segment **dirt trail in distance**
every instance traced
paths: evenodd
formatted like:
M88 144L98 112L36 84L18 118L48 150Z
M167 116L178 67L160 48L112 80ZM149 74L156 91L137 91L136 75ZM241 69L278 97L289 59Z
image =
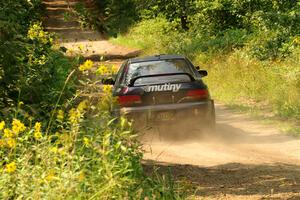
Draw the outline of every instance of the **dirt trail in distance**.
M76 16L70 14L75 5L81 1L79 0L43 0L46 11L43 23L47 31L51 32L56 33L58 37L59 45L66 48L68 50L66 56L72 56L80 54L87 59L90 59L94 61L100 61L101 57L104 57L104 59L124 59L137 56L140 52L139 50L135 49L118 46L113 44L108 41L104 35L96 31L81 27L79 21ZM65 15L69 15L69 16L67 21Z
M300 200L300 140L283 134L271 125L265 125L256 120L241 114L237 114L221 105L216 105L217 123L217 132L213 135L209 133L205 134L195 130L191 138L184 140L165 140L163 136L158 137L157 131L149 131L142 140L145 152L143 165L147 173L151 174L154 166L158 166L160 173L167 174L170 170L176 180L183 181L188 184L190 190L183 191L202 199L289 199ZM69 22L64 21L64 13L68 11L68 5L66 0L44 0L43 2L46 6L47 16L43 22L48 31L57 33L60 39L60 45L70 50L78 51L87 59L98 61L101 56L111 59L123 59L138 55L139 51L111 44L100 34L94 31L81 29L77 20L72 18ZM107 62L119 65L121 60ZM79 0L70 0L71 7ZM161 133L169 136L173 133ZM183 133L186 127L181 127Z

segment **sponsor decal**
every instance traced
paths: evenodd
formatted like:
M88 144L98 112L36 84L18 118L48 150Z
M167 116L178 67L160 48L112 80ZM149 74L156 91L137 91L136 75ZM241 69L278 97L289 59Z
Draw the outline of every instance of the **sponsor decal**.
M166 91L178 92L180 89L182 84L173 84L167 83L163 85L155 85L144 87L144 90L147 92L151 92Z

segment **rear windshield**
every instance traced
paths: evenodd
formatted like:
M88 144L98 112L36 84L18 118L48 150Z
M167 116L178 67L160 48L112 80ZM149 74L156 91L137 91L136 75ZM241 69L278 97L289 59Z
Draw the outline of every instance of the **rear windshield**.
M146 62L134 63L130 64L125 75L125 84L129 84L130 80L138 76L153 75L159 74L174 73L188 73L192 75L193 75L193 72L187 62L183 59L171 59L169 60L152 61ZM171 76L153 77L149 77L137 79L134 85L136 86L139 85L156 84L170 82L186 82L190 81L190 77L186 75L173 75Z

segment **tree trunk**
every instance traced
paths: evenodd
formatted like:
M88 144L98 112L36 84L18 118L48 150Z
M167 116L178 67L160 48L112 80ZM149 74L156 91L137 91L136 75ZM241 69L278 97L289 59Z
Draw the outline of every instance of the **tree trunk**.
M186 31L189 30L187 19L187 16L182 16L180 17L181 21L181 25L182 29Z

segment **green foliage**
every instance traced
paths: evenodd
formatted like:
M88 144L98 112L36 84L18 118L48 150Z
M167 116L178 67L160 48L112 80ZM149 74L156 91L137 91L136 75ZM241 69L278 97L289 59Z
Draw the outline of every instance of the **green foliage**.
M200 52L209 55L214 55L220 53L225 53L229 52L233 49L238 48L243 46L244 41L247 37L245 30L237 29L231 29L223 32L218 35L210 35L206 33L201 34L193 31L185 32L177 31L177 24L169 21L163 18L156 18L142 21L132 28L124 38L121 34L117 39L111 39L111 41L144 49L148 53L167 53L184 54L191 58L195 58Z
M99 27L101 31L104 31L110 35L115 36L119 33L122 32L126 31L130 25L134 24L135 22L138 18L138 10L136 2L136 0L117 0L119 1L111 0L95 0L96 5L98 10L99 10L99 16L97 16L99 20L98 29Z
M24 41L24 37L27 33L27 30L30 24L31 20L36 20L40 13L36 11L39 9L40 2L39 0L29 1L24 0L8 1L1 0L0 5L0 50L1 54L0 61L0 69L6 67L10 65L15 65L19 64L20 56L26 49L26 41Z
M28 111L45 116L51 108L61 89L64 81L69 71L73 64L60 53L53 49L53 36L43 30L41 23L37 21L40 16L39 12L41 12L40 1L27 1L20 0L12 2L2 2L0 18L1 16L0 27L1 34L0 41L1 41L0 48L1 53L0 62L0 116L7 116L12 108L13 110L20 101L25 102L28 107ZM72 88L68 93L72 93Z
M154 18L160 16L164 16L167 20L171 22L175 22L179 24L183 30L188 30L189 28L189 22L191 17L196 13L195 4L196 0L166 0L150 1L152 0L143 1L137 0L138 4L143 10L141 11L141 15L145 18Z
M81 28L89 28L95 30L97 29L99 23L96 16L94 16L90 10L86 8L84 3L82 2L80 2L75 5L72 13L66 13L64 17L67 21L70 16L74 15L78 18L78 22L80 23Z
M244 45L249 46L249 53L254 56L262 60L271 58L271 59L284 57L291 53L291 47L296 45L291 43L293 37L300 34L298 27L300 24L300 3L296 1L266 0L268 1L256 0L244 1L228 0L214 1L208 2L199 0L197 3L197 7L199 11L194 17L194 23L198 30L199 29L214 35L219 35L231 29L240 29L245 30L247 34L252 40L244 40Z
M142 1L136 0L134 5L139 9L138 13L141 18L148 21L150 28L153 27L151 19L157 18L160 19L164 18L171 23L169 25L172 29L180 37L173 40L180 39L180 45L183 49L196 48L201 52L212 53L227 53L236 48L246 47L251 55L261 60L283 58L289 55L293 50L299 46L299 43L293 42L300 33L299 29L300 23L300 1L268 0L251 0L247 1L229 0L215 0L211 1L199 0L188 0L180 1L176 0L158 1ZM174 52L180 52L176 47ZM174 37L174 33L170 34Z
M171 35L173 35L173 27L171 23L170 23L166 20L162 18L154 18L156 19L151 19L140 22L137 26L130 30L128 36L130 39L130 46L134 45L134 46L149 50L153 53L159 51L163 51L161 52L168 50L164 47L168 47L168 45L172 39ZM118 38L111 40L116 42L123 39ZM123 40L124 42L128 41L128 37L127 40ZM174 35L178 34L175 31Z

